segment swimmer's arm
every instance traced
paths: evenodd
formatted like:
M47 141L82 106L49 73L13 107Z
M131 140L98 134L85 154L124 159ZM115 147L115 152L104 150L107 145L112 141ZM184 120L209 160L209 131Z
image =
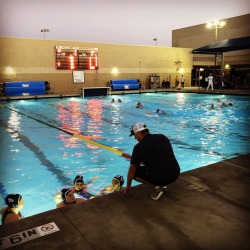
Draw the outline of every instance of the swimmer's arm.
M113 186L112 185L110 186L105 187L102 191L101 189L101 193L107 191L113 191Z
M92 178L89 182L90 183L98 179L99 177L100 176L96 176Z
M131 186L132 182L132 181L134 178L136 170L136 166L132 164L130 164L127 176L127 186Z
M92 183L94 181L98 179L99 177L100 176L96 176L94 177L87 183L83 185L85 187Z
M131 191L131 187L132 181L134 178L136 170L137 167L134 165L130 163L130 164L127 176L127 186L123 189L123 193L126 195L128 195Z
M64 202L59 202L56 206L56 208L59 208L67 206Z
M53 197L54 199L57 203L62 201L61 194L62 193L58 193L54 196Z
M80 204L86 202L86 200L81 198L76 198L76 204Z

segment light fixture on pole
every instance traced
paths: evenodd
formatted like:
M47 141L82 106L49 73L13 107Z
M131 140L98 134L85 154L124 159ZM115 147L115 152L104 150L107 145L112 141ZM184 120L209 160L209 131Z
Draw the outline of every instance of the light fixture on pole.
M156 47L157 45L157 38L152 39L156 42Z
M45 33L44 34L44 40L45 38L45 34L46 32L50 32L50 30L45 28L46 29L41 29L41 32Z
M211 29L215 29L215 42L217 42L218 36L218 28L222 28L226 25L225 21L221 20L215 20L211 22L208 22L207 24L207 28ZM222 51L221 56L221 77L222 79L224 64L224 56ZM216 69L216 61L217 53L215 53L215 71Z
M215 29L215 42L217 42L218 32L218 28L223 28L225 25L226 24L225 21L221 20L215 20L211 22L208 22L207 24L207 28L211 29Z

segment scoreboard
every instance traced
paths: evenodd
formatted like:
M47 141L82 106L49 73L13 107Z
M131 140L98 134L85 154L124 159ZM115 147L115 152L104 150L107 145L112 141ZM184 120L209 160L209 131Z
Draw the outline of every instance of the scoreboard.
M55 46L55 63L56 69L61 70L97 70L98 68L98 48L86 48L82 47L60 46Z

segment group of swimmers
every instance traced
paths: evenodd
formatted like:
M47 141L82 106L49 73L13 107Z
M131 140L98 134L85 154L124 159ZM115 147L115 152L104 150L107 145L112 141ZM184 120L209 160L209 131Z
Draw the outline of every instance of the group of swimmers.
M90 194L87 190L87 186L91 184L95 180L99 178L97 176L93 177L88 183L84 183L84 179L82 175L77 175L73 181L74 186L70 188L63 188L60 193L57 194L53 197L57 204L56 208L66 207L65 206L73 204L80 204L86 201L95 197L94 195ZM6 196L5 201L7 206L3 208L0 212L2 216L2 225L10 223L15 222L23 218L23 216L20 211L24 206L24 201L21 195L12 193ZM121 190L124 183L124 178L120 175L115 175L112 180L112 184L104 188L99 192L102 194L107 194L112 192Z
M121 103L123 101L120 99L118 99L118 102ZM111 101L111 102L115 102L115 101L114 97Z
M159 114L166 114L166 112L162 110L158 109L155 111L155 112ZM139 102L134 106L137 108L143 108L143 105Z
M65 206L72 204L85 202L87 200L94 198L95 196L91 194L87 191L87 186L91 184L94 180L98 179L98 177L97 176L92 178L89 182L85 184L83 176L77 175L73 181L74 187L70 188L63 188L60 193L55 195L54 198L57 203L56 208L64 207ZM112 185L106 187L100 191L101 194L105 194L121 190L124 183L124 179L122 175L117 175L113 177L112 181Z
M232 101L227 102L229 103L222 102L221 103L219 99L218 102L219 103L218 106L220 108L231 106L235 106L234 105ZM210 108L211 110L215 108L214 104L211 104Z

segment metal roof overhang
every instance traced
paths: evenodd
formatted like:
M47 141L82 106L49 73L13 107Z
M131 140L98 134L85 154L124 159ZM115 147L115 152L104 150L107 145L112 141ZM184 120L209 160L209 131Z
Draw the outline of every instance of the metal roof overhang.
M244 37L238 38L228 39L217 42L213 44L207 45L193 50L189 52L191 53L194 54L215 54L233 51L239 50L250 49L250 36L246 37Z

